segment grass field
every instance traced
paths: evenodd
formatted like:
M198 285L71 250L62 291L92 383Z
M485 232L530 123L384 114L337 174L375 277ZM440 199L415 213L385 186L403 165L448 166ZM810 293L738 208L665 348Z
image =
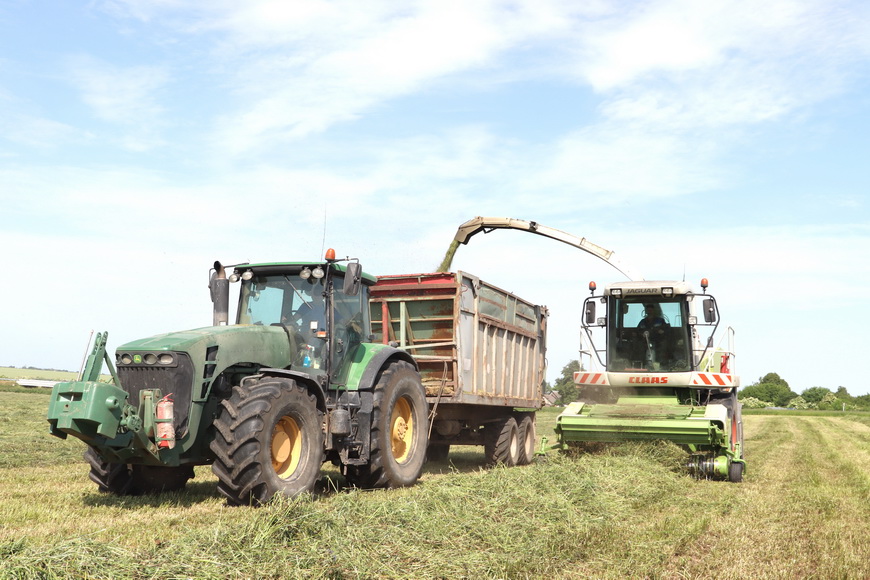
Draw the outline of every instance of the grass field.
M44 416L48 398L45 393L2 390L0 402L0 578L548 578L870 578L870 420L867 415L751 415L745 419L748 471L743 484L692 480L679 470L680 450L665 444L630 445L578 456L551 453L528 467L485 469L482 452L470 447L452 451L449 462L428 464L418 486L398 490L363 491L343 489L337 472L324 470L319 494L294 501L280 501L260 509L226 507L214 492L215 480L208 467L201 467L185 492L138 498L118 498L98 493L81 460L82 442L49 437ZM557 411L548 409L539 415L538 435L550 435Z

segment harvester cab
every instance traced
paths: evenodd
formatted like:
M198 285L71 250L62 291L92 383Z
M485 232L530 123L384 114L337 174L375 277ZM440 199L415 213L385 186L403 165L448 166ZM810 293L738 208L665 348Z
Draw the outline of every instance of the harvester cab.
M705 278L701 284L703 292L697 295L688 283L676 281L634 281L609 284L601 295L595 295L595 283L589 284L593 295L584 302L582 324L588 346L581 351L581 370L575 374L580 400L570 404L558 418L556 428L561 445L588 442L659 439L670 440L685 447L690 453L689 468L696 476L741 481L744 469L741 407L736 395L739 379L734 373L734 330L728 327L719 344L713 343L719 324L719 313L715 298L706 293L708 283Z

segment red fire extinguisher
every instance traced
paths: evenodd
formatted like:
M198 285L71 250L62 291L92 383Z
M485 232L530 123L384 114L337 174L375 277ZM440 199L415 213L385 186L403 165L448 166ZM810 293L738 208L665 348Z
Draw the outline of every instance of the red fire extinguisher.
M171 393L158 400L156 408L156 415L157 445L161 448L174 448L175 444L175 436L173 424L174 414L174 404L171 398Z

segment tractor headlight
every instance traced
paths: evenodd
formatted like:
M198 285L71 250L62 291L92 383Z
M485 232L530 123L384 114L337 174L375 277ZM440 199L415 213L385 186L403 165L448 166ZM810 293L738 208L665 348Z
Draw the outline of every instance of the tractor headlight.
M116 354L116 360L119 366L147 366L170 367L176 367L179 363L177 353L156 351L158 352L148 352L134 353L124 352Z
M322 267L318 266L317 265L312 272L312 276L316 279L320 279L324 277L325 273Z

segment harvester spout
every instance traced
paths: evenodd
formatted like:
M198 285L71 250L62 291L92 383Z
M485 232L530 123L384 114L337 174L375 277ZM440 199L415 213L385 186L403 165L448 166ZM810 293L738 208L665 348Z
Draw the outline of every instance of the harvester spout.
M557 229L544 226L536 222L509 218L477 217L466 222L459 227L454 239L454 245L467 244L470 237L482 231L488 233L495 229L515 229L541 235L567 244L587 252L603 260L618 270L630 280L642 281L644 277L623 265L614 257L614 252L591 242L584 237L582 238Z

